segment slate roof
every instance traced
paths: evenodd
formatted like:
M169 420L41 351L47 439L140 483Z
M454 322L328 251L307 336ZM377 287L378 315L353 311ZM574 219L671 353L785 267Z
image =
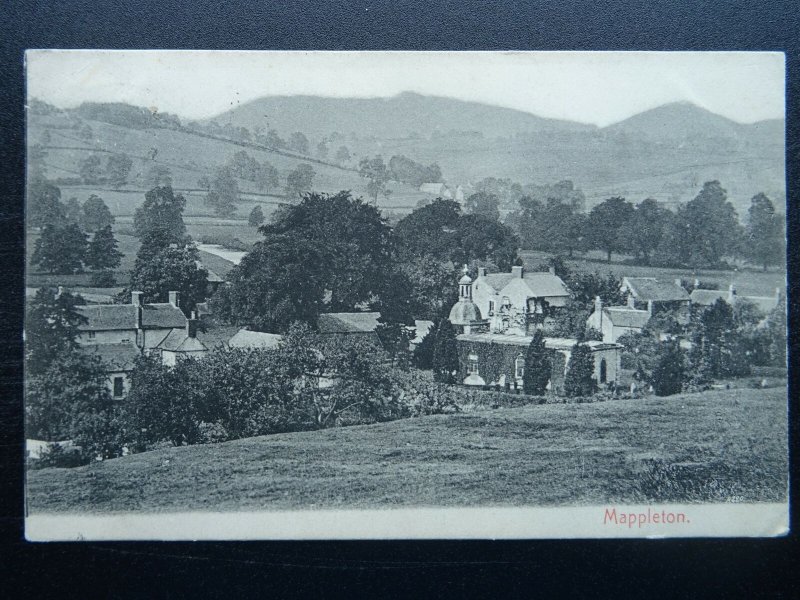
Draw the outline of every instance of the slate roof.
M199 340L195 337L189 337L183 328L180 329L176 328L169 333L164 340L161 341L157 347L158 349L176 352L185 352L202 351L207 350L206 346Z
M118 344L97 344L81 346L81 350L85 353L98 356L103 362L114 370L125 371L132 371L135 360L141 353L139 349L133 344L129 343L120 343Z
M278 347L283 338L281 335L268 333L259 332L241 329L227 342L230 347L241 348L255 348L266 349Z
M559 296L569 296L569 292L563 281L557 276L548 272L523 272L522 280L530 290L532 297ZM519 277L512 273L494 273L490 274L486 274L483 278L495 291L500 292L510 283Z
M690 298L692 303L707 306L715 303L720 298L726 301L729 299L729 290L714 290L696 289L691 292Z
M320 314L318 322L319 332L324 334L337 333L369 333L374 332L378 324L379 312L370 312L354 313L330 313Z
M87 322L78 326L81 331L129 330L136 328L136 307L131 304L105 304L103 305L94 305L76 306L77 311L87 318ZM186 317L180 309L168 303L143 304L142 311L142 328L147 329L162 329L183 328L186 324Z
M766 314L777 308L779 302L779 298L772 296L765 297L759 296L743 296L738 298L740 298L754 304L762 313Z
M727 290L709 290L695 289L691 294L691 301L695 304L703 306L710 306L720 299L730 303L731 301L730 292ZM732 302L745 301L754 304L762 313L767 314L776 308L780 299L776 296L747 296L733 295Z
M673 281L660 281L655 278L645 277L625 277L623 282L627 282L629 288L637 299L644 301L650 300L663 302L672 301L684 301L689 300L689 295L684 288L678 285Z
M606 307L604 313L614 326L632 328L644 328L650 318L650 314L646 311L642 310L631 309L626 307Z

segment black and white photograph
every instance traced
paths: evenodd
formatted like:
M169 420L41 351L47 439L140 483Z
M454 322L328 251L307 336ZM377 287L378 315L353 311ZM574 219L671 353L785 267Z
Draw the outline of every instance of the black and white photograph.
M778 52L529 52L44 50L26 52L25 297L25 532L28 540L423 539L774 537L789 532L785 120L785 55Z

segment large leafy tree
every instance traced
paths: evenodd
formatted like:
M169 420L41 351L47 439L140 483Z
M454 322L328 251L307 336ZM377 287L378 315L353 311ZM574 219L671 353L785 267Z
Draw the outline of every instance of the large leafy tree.
M198 264L198 254L194 245L189 246L157 248L153 251L139 252L131 273L130 288L144 293L145 302L166 302L170 291L179 291L181 295L181 308L188 312L205 299L208 283L207 279L208 271Z
M301 163L287 175L285 190L288 197L295 197L312 190L313 180L316 173L312 166L306 163Z
M141 207L136 209L134 217L134 227L136 235L144 245L162 247L174 244L183 245L186 240L186 228L182 216L186 201L182 195L174 193L171 187L166 186L152 188L145 196L145 200Z
M58 274L70 274L81 271L86 254L87 246L86 236L75 223L62 226L50 225L45 226L40 237L36 240L34 252L31 259L31 263L40 267L45 271Z
M226 166L218 169L211 183L209 191L205 198L205 203L213 208L216 214L221 217L229 217L236 212L236 204L239 199L239 191L236 179L231 168Z
M546 347L544 337L542 331L537 329L526 352L525 363L523 374L523 390L525 394L539 396L544 394L551 375L551 360L550 353Z
M288 142L288 148L302 154L309 154L309 142L307 138L303 133L299 132L293 132L290 136Z
M96 231L114 223L115 219L103 199L96 195L92 194L83 204L83 213L81 222L85 230L90 231Z
M61 225L65 218L65 208L61 201L61 190L42 176L32 177L27 189L27 195L26 218L28 226L41 228L49 224Z
M746 237L745 253L749 260L761 266L765 272L770 265L781 265L785 258L785 226L783 216L776 212L772 202L765 194L760 193L752 198L749 210L749 220L746 231Z
M650 263L651 256L660 244L666 220L667 210L660 206L656 200L648 198L637 205L629 220L620 228L619 235L626 249L633 253L636 258L646 264Z
M461 209L457 201L438 199L432 203L416 209L400 221L393 230L395 242L403 258L427 256L431 256L441 260L450 260L452 252L458 243L456 234L461 216Z
M322 261L312 275L331 293L330 306L332 310L353 310L358 304L368 301L383 290L384 277L390 272L390 230L377 209L359 199L353 199L349 192L340 192L334 195L315 193L306 194L299 204L285 207L276 216L273 222L261 228L267 239L273 236L285 236L297 241L304 240L319 248L322 253ZM315 264L309 263L308 269L315 269Z
M434 380L438 382L451 384L456 382L455 376L459 368L457 342L454 328L448 319L441 319L436 332L432 363L433 368Z
M591 245L606 252L608 262L610 262L612 253L621 251L625 246L625 242L620 233L625 225L634 214L634 206L621 197L612 197L593 207L588 216L587 229L588 238Z
M493 219L480 215L472 214L463 216L459 219L456 237L457 245L451 256L456 264L465 264L473 260L487 260L495 264L502 271L508 271L516 261L519 241L511 229Z
M391 171L388 169L381 156L370 159L366 158L362 159L359 164L359 175L368 180L367 187L367 193L376 203L379 194L388 195L388 191L386 185L391 179Z
M121 154L113 154L109 156L106 166L106 174L110 183L116 187L121 187L126 183L133 164L132 160L126 153Z
M722 299L718 300L702 312L693 334L692 345L689 358L696 375L701 375L705 378L715 379L723 377L734 377L749 374L749 368L732 306Z
M59 292L53 288L42 287L38 290L26 307L25 322L25 358L27 372L32 375L41 373L60 355L76 348L80 325L87 321L75 308L82 303L82 298L65 291Z
M667 396L681 392L686 373L685 356L677 340L669 340L659 344L652 375L650 382L657 396Z
M100 183L102 176L102 162L100 156L93 154L79 161L78 167L82 181L87 184L95 184Z
M465 206L470 213L484 216L493 220L499 220L499 200L498 196L492 193L484 191L480 191L467 197L465 201Z
M92 239L89 243L86 255L85 262L87 266L95 270L113 269L117 267L121 264L122 253L117 248L117 243L110 225L106 226L96 231Z
M72 197L64 204L65 220L70 223L81 224L83 217L83 210L81 205L77 198Z
M264 223L265 218L262 210L260 205L255 205L251 211L248 217L248 225L252 227L258 227Z
M222 318L237 324L248 325L255 330L278 333L286 332L293 322L300 321L314 326L322 307L325 284L321 277L326 258L324 248L319 242L305 238L271 234L264 241L256 243L253 248L229 274L230 285L220 288L212 300L215 312Z

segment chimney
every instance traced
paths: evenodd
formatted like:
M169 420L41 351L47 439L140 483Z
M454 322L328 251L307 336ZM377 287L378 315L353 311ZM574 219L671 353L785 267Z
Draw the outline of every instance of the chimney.
M523 276L523 267L521 266L512 266L512 270L511 272L513 277L516 278L522 278Z
M627 299L627 306L632 309L635 309L635 299L633 295L632 294L628 294Z
M735 286L732 282L729 286L728 293L729 301L732 301L734 297L736 294L736 290Z
M555 276L555 268L552 266L550 266L548 270L550 274L551 275Z
M694 284L693 289L699 289L700 285L700 280L697 278L694 279Z
M650 316L652 316L653 312L653 302L652 300L648 300L647 303L647 311Z
M180 292L176 291L169 291L168 296L169 304L179 309L180 299Z
M486 274L486 268L484 267L478 267L478 277L484 277Z
M141 304L134 304L135 318L135 327L137 331L142 330L143 309Z
M594 302L595 310L599 315L600 313L601 315L603 306L601 297L600 296L596 296Z
M187 337L191 338L195 338L197 333L198 323L197 315L195 311L192 311L189 319L187 319L186 326L186 331Z
M142 304L142 300L143 292L139 291L133 291L131 292L131 296L132 304L135 306L141 306Z
M58 298L62 296L65 292L65 290L64 286L59 285L57 289L56 298Z
M682 287L682 281L680 278L676 278L674 281L675 285L679 287Z

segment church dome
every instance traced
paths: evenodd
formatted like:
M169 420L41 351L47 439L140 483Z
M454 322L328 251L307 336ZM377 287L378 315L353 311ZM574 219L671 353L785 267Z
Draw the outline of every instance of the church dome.
M472 283L472 279L465 273L462 277L459 282L459 285L463 285L470 284Z
M470 299L466 299L462 298L453 306L450 312L449 317L450 322L455 325L468 325L483 320L478 306Z

